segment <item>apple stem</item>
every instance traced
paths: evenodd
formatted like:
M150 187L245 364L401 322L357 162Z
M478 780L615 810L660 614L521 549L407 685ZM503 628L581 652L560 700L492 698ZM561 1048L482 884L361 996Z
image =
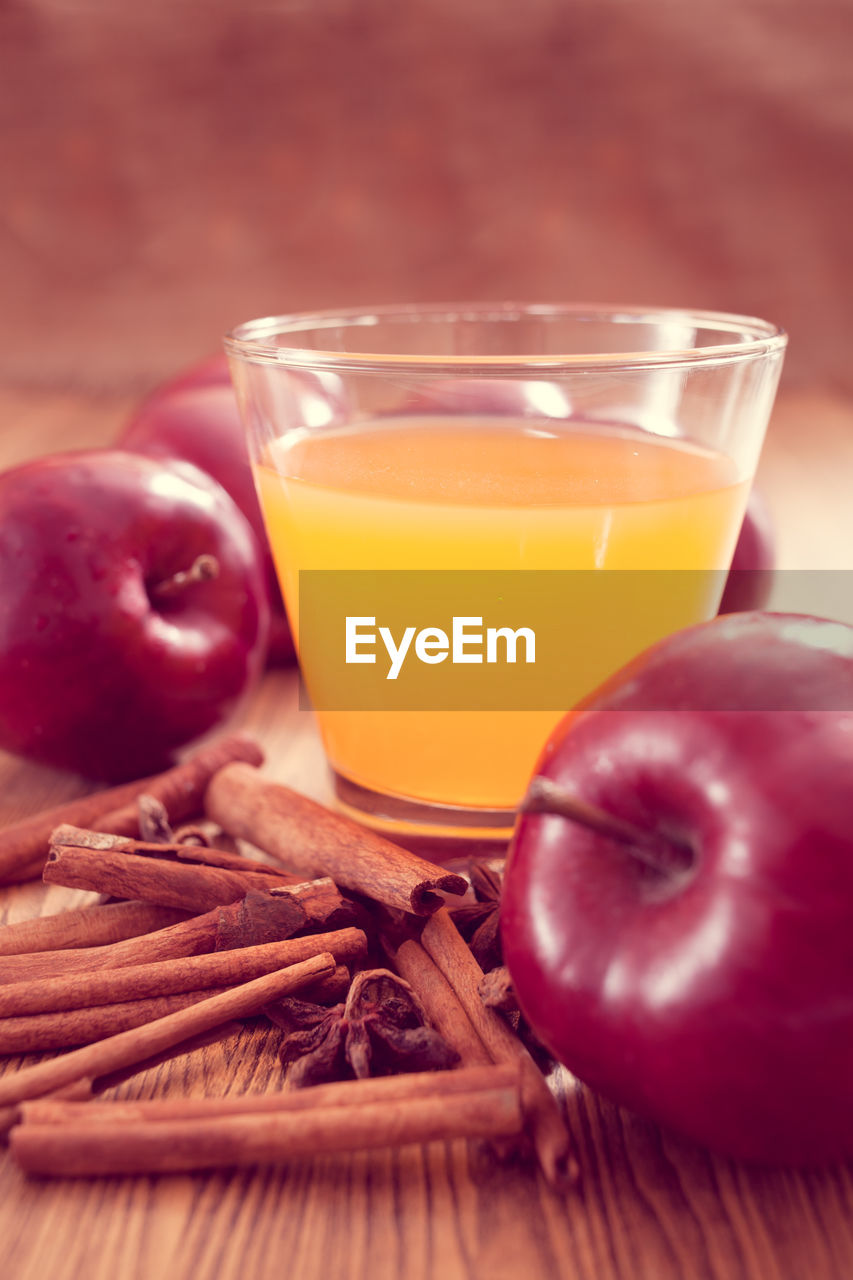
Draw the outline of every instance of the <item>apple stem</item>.
M214 555L206 553L199 554L188 569L179 571L150 588L149 595L152 599L167 599L179 596L189 586L214 579L219 575L219 562Z
M693 851L688 845L671 837L662 837L614 815L577 797L545 777L535 776L519 809L524 813L561 816L626 846L634 857L648 867L662 874L669 875L675 870L682 870L693 861Z

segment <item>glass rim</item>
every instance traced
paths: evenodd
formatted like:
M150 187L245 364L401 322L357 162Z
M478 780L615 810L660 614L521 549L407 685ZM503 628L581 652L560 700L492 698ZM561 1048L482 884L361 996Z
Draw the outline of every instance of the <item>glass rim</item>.
M461 369L518 376L519 370L567 373L581 369L636 369L734 363L784 351L789 337L783 328L756 317L718 311L656 306L542 303L478 302L474 303L414 303L300 312L268 316L242 323L226 333L222 341L228 356L248 363L360 372L402 371L407 368L420 373L448 369L458 373ZM365 350L353 351L282 345L273 338L343 326L368 330L382 322L428 320L504 321L539 317L618 323L677 323L717 330L721 335L732 334L732 339L711 345L644 351L529 354L420 354Z

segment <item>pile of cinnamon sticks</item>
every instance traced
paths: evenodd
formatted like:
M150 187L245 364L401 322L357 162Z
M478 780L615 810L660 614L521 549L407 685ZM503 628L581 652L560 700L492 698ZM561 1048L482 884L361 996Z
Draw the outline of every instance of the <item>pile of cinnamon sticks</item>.
M508 1139L531 1146L547 1179L556 1185L575 1172L563 1116L540 1071L503 1016L480 999L481 969L443 904L468 890L467 882L261 775L257 745L241 737L223 739L164 774L72 802L0 831L0 882L32 877L121 899L0 927L0 1055L63 1049L64 1053L0 1076L0 1125L21 1168L35 1174L80 1175L178 1171L239 1165L439 1139ZM92 1099L141 1069L233 1031L234 1020L263 1014L292 993L321 1005L344 999L351 978L378 954L409 986L431 1025L455 1053L456 1069L340 1081L260 1095L132 1101ZM172 831L175 825L200 815L221 834L212 849L196 831ZM261 856L247 858L236 842L249 842Z

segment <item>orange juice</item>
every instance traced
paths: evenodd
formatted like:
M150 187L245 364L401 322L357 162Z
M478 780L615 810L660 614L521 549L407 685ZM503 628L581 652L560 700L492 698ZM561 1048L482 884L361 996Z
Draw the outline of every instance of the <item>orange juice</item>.
M295 432L274 443L255 472L265 520L298 643L298 573L306 569L590 569L724 569L730 562L749 488L729 458L687 442L614 425L500 418L398 417L317 433ZM328 757L339 774L372 791L443 804L508 810L518 804L539 752L559 716L543 711L320 711L319 720ZM713 613L718 601L686 600L681 613L661 608L661 629L653 636L633 633L631 617L603 617L599 625L624 631L624 661L674 626L685 626ZM566 663L577 671L577 700L610 672L597 670L588 630L583 650L566 635ZM310 693L312 654L299 653Z

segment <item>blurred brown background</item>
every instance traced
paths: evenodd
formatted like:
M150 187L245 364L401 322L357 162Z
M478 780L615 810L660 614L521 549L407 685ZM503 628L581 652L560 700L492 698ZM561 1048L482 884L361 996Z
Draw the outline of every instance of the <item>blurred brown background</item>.
M792 332L785 384L853 390L853 236L853 0L321 0L152 0L132 6L113 0L0 0L0 176L0 379L8 385L139 389L217 346L221 332L237 321L274 311L398 300L501 298L666 303L744 311L778 321Z

